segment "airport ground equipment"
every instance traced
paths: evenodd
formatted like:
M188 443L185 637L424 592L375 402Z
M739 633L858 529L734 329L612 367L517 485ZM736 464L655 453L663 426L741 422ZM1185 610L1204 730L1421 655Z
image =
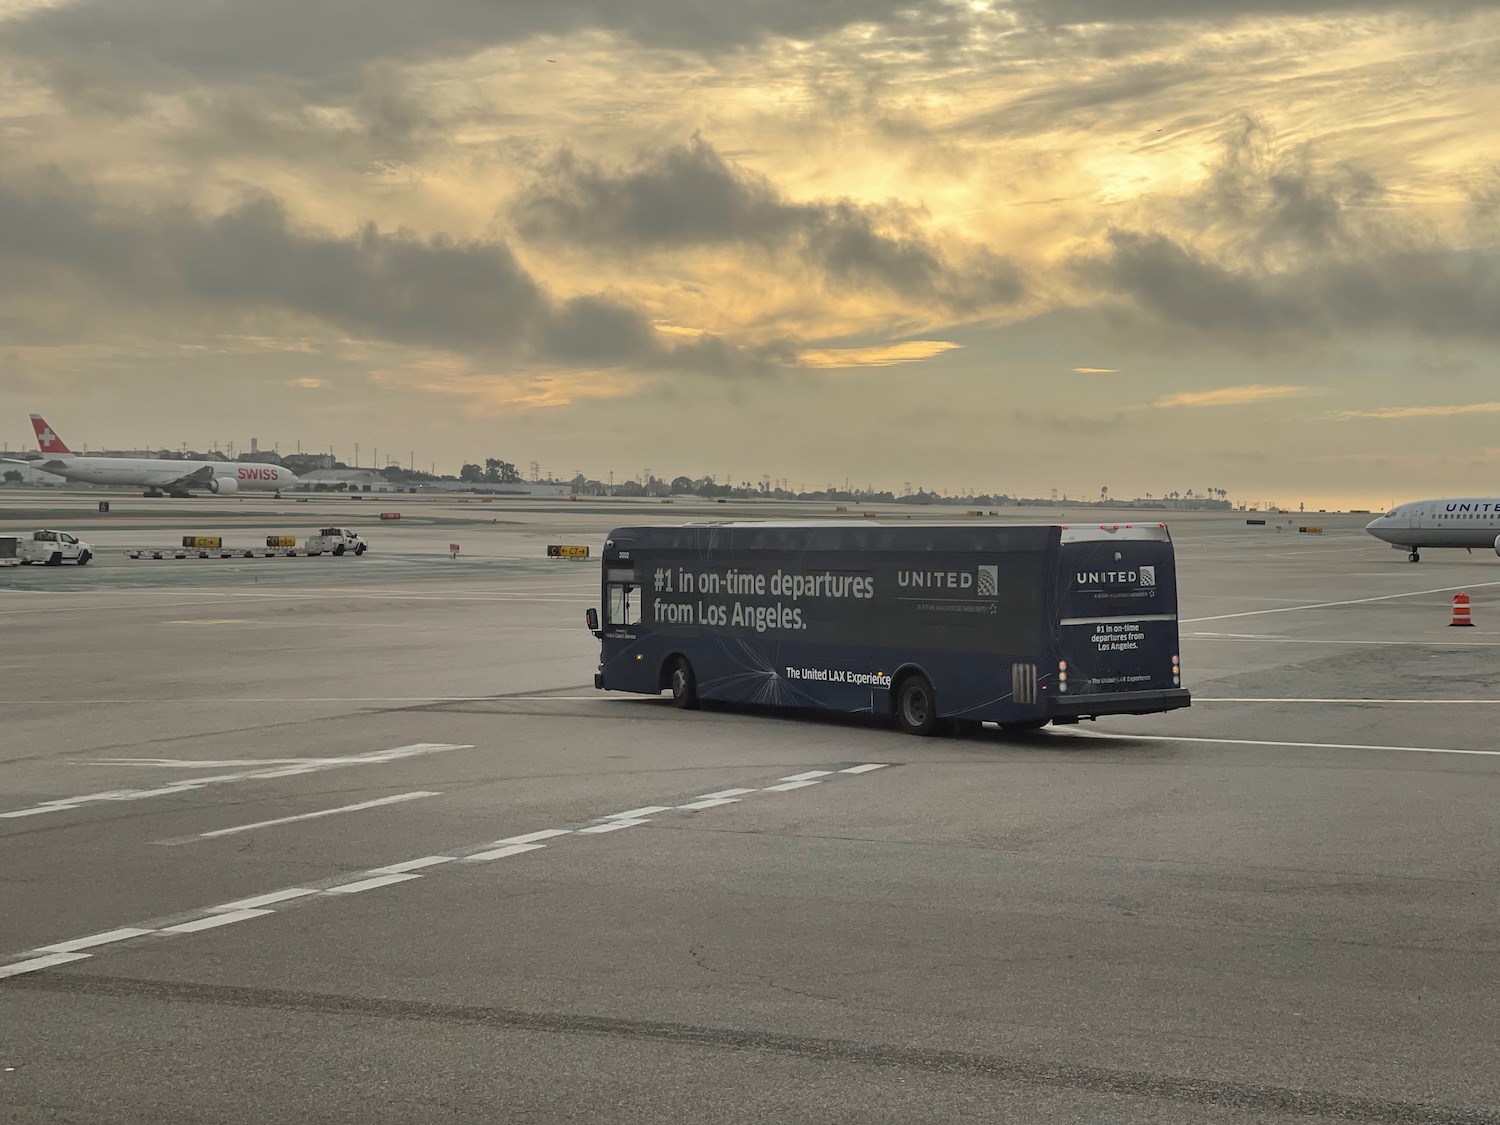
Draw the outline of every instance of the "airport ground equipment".
M348 554L363 555L369 547L366 542L356 531L339 527L324 527L315 535L308 538L304 549L306 554L315 556L326 552L338 556Z
M38 529L29 538L21 537L16 550L20 564L60 565L66 561L72 561L81 566L89 563L94 553L92 545L82 541L65 532L54 529Z
M1466 593L1461 592L1454 595L1452 609L1452 618L1450 622L1450 627L1472 627L1474 623L1471 616L1471 605L1470 596Z
M588 626L602 642L595 687L648 694L669 690L678 706L691 707L700 699L893 716L912 734L974 729L984 720L1018 731L1114 714L1146 714L1190 706L1190 693L1181 686L1174 549L1166 524L1065 526L828 523L736 523L622 527L610 533L602 554L602 610L588 610Z
M18 551L20 542L17 536L0 536L0 566L15 566L21 564Z

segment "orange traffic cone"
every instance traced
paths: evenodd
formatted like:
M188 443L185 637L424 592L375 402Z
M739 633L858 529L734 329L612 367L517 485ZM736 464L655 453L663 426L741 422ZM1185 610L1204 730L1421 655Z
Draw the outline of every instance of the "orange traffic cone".
M1454 595L1450 627L1457 626L1473 626L1469 594L1460 592Z

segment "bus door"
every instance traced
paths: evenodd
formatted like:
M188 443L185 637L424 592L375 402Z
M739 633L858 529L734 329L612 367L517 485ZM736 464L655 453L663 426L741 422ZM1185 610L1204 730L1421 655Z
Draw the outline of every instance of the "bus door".
M1063 528L1059 556L1060 652L1057 693L1063 698L1092 695L1169 690L1180 687L1175 566L1171 540L1164 526L1150 525L1145 528L1109 527Z

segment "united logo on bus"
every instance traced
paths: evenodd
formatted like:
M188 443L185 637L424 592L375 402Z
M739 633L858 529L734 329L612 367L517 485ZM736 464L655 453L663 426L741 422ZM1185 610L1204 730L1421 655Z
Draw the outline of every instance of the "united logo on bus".
M1139 579L1141 586L1148 587L1154 587L1156 584L1156 571L1154 565L1144 565L1139 567Z
M998 597L998 565L978 565L977 570L978 574L977 595L981 597Z

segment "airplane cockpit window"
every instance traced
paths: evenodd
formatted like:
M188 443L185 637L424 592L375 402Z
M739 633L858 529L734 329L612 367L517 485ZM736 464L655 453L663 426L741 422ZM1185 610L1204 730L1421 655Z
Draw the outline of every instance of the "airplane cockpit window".
M1385 513L1385 518L1394 518L1398 513L1400 509L1393 509Z

